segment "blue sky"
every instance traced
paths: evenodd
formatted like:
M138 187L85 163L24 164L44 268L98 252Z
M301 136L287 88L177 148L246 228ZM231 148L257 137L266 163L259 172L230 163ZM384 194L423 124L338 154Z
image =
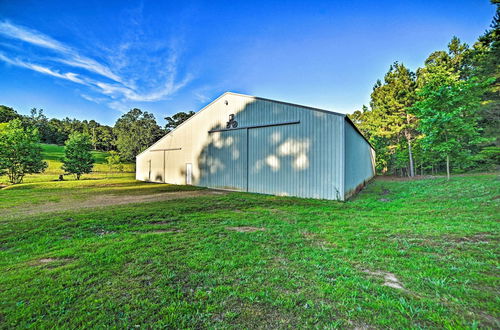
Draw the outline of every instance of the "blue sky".
M392 62L397 60L415 70L432 51L444 49L454 34L471 45L489 26L496 8L486 0L396 1L167 1L86 1L0 1L0 104L8 105L25 114L33 107L43 108L48 117L90 119L112 125L123 112L135 107L154 113L159 123L164 124L163 117L181 111L198 110L226 90L349 113L368 103L374 81L383 76Z

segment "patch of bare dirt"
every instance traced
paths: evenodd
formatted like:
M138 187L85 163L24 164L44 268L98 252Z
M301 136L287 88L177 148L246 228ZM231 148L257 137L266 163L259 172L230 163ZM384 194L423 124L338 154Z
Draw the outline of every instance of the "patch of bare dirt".
M478 315L485 321L485 325L491 326L492 330L494 328L498 328L498 327L500 324L500 320L488 314L483 312L479 312Z
M266 229L261 227L243 226L239 226L237 227L226 227L226 230L229 230L239 232L252 232L261 231L265 231Z
M173 200L211 195L227 194L227 192L216 191L208 190L183 191L173 192L157 193L145 195L118 195L108 194L91 196L87 199L78 201L69 199L58 202L51 202L43 204L31 204L27 203L5 211L4 216L8 216L31 215L35 214L65 211L89 208L103 207L117 205L123 205L135 203L142 203ZM71 221L74 219L68 218L67 221Z
M47 266L64 265L69 263L75 259L67 258L40 258L42 259L35 260L29 263L33 266L41 266L45 265Z
M141 234L157 234L172 233L183 232L183 230L179 229L159 229L161 230L156 230L140 232L136 232L136 233Z
M439 178L444 176L420 175L418 175L414 177L404 177L388 175L380 175L376 177L376 180L381 181L411 181L427 179L434 179Z
M379 200L379 201L384 202L390 202L391 200L387 198L382 198L380 199Z
M458 243L483 243L487 244L492 242L494 241L499 242L497 241L499 240L494 238L491 233L483 232L485 233L477 233L477 234L460 237L451 237L445 240Z
M302 232L302 236L308 240L313 244L322 248L323 249L328 248L332 248L336 247L336 244L332 243L329 242L321 238L317 234L309 232Z
M108 231L103 229L100 229L96 231L96 235L101 237L112 234L116 233L113 231Z
M373 327L364 323L355 322L351 320L348 320L347 323L350 327L351 328L355 330L362 330L373 329Z
M389 287L394 288L400 290L406 291L406 290L403 285L399 280L393 273L381 271L371 271L367 269L366 268L363 272L376 277L381 278L385 281L384 282L383 285Z

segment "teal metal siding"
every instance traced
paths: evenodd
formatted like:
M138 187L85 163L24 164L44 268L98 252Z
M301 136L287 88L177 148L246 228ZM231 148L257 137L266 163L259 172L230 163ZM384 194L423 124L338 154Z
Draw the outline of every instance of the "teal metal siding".
M206 152L207 156L206 161L206 166L201 185L209 187L223 189L247 191L247 134L246 130L236 130L219 132L210 135L213 140L207 147Z
M371 168L373 161L370 146L348 121L345 115L318 109L271 100L231 93L225 93L137 157L137 179L180 184L186 183L186 164L192 164L192 183L199 186L270 194L339 200L343 200L374 174ZM226 123L232 113L239 126L235 129L226 130Z
M200 185L211 187L271 194L330 199L343 199L343 116L270 101L257 99L250 103L240 97L228 98L228 103L240 111L235 111L235 119L241 129L225 131L225 127L213 127L210 134L210 141L204 149L202 160Z
M356 193L356 189L363 185L375 175L374 162L374 152L370 145L356 129L346 120L345 123L345 199Z

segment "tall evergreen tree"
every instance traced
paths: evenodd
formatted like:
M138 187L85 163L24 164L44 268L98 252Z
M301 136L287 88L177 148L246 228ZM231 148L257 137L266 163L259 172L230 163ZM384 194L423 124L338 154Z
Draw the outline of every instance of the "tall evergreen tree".
M377 82L371 95L372 120L377 128L374 134L386 139L388 143L387 147L394 155L395 160L401 158L402 146L407 150L409 175L414 177L414 162L413 158L412 145L415 135L416 117L410 113L410 109L413 105L416 97L415 93L416 89L415 74L402 64L395 62L390 68L384 79L384 83Z
M483 34L473 46L472 53L472 75L482 81L490 80L491 83L483 97L481 112L481 119L480 124L484 129L484 136L490 140L498 147L500 147L500 141L498 132L500 131L500 4L496 4L496 14L493 19L490 29Z

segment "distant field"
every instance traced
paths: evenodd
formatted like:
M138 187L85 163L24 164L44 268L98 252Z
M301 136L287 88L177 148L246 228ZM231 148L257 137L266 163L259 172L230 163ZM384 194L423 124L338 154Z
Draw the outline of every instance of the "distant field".
M42 182L54 180L57 180L60 174L64 174L64 172L61 168L62 165L61 160L64 156L64 146L61 146L49 144L41 144L43 151L43 159L47 161L48 167L43 174L27 175L24 180L23 183L38 182ZM106 158L110 154L107 152L93 151L92 153L96 162L94 166L94 173L82 176L85 178L100 178L112 176L118 174L110 170L106 162ZM124 172L133 172L135 169L134 164L127 163L129 164L124 164ZM7 184L9 179L5 176L0 176L0 184ZM64 178L70 180L75 179L71 176L67 176Z
M500 239L500 182L497 174L454 176L450 182L441 178L407 181L376 180L350 202L341 202L214 191L192 187L136 182L131 173L107 178L91 178L81 181L27 183L0 189L0 328L98 327L237 328L271 327L287 328L499 328L500 308L499 281Z

